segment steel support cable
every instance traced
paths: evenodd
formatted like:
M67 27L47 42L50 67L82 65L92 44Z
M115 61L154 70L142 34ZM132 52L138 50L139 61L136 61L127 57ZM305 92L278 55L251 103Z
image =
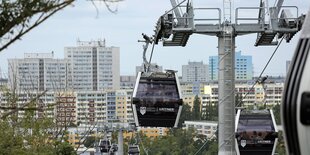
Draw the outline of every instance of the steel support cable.
M194 155L197 155L199 152L200 154L200 152L207 143L209 141L207 140L200 148Z
M146 154L147 155L148 155L148 152L145 148L143 144L143 142L139 132L137 131L138 138L141 143L142 147L142 148Z
M226 139L225 141L227 142L223 142L223 143L219 145L219 149L221 147L226 143L231 140L231 138L236 134L233 134L229 136L228 140Z
M147 70L147 72L149 72L151 64L151 62L153 54L155 43L153 43L151 52L149 60L148 64L149 63Z
M171 9L167 11L165 11L167 12L162 15L163 16L165 16L166 15L173 10L178 7L186 1L187 0L184 0Z
M183 12L182 9L180 9L180 12L183 16ZM176 0L178 4L180 4L179 0Z
M178 4L174 7L168 11L166 11L166 13L161 16L163 16L167 15L167 14L178 7L186 1L187 0L184 0ZM155 44L154 42L152 48L150 58L148 64L149 62L149 65L147 69L148 72L149 70L151 65L151 61L154 49ZM189 3L189 0L188 1Z
M258 78L247 93L246 93L244 97L243 95L241 99L236 106L237 108L241 103L242 101L243 103L243 99L245 99L249 93L251 91L252 91L255 86L258 82L258 81L261 77L264 72L268 66L270 62L280 46L284 38L283 36L281 40L280 41L280 42L275 49L273 53L264 67L260 74Z
M222 105L222 101L223 102L233 93L234 93L235 90L232 90L231 92L224 97L222 97L224 98L218 101L220 105L221 103Z
M215 137L217 132L213 133L210 137L211 138L207 138L206 142L204 142L204 144L197 150L199 151L196 151L194 155L197 155L199 152L200 154L200 152L203 148L208 142L208 140L212 139L213 137L214 139L214 135Z

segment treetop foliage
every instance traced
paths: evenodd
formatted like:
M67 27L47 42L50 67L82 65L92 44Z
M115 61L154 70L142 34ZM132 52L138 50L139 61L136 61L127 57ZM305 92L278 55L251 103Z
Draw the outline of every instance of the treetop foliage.
M32 29L40 24L51 16L58 11L62 9L71 4L75 0L2 0L0 4L1 11L0 14L0 51L6 48L15 41L21 37Z
M59 11L75 2L77 0L1 0L0 7L0 52L17 40L34 28L39 25L54 14ZM98 1L102 1L110 12L115 13L118 11L116 10L111 10L109 3L114 3L122 0L96 0ZM94 2L95 0L90 0L94 6L97 11L98 10Z

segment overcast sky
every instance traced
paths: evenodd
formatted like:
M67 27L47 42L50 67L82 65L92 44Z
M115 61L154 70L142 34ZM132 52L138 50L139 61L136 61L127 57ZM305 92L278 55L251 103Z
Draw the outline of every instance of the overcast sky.
M1 68L2 72L7 72L7 59L12 58L23 58L23 53L48 52L54 51L56 58L63 58L65 46L75 46L77 40L86 41L102 39L106 39L107 46L115 46L120 47L120 67L121 75L135 75L135 66L142 64L142 43L138 43L137 40L142 38L141 33L145 33L149 35L153 35L153 30L158 17L171 8L170 0L126 0L111 6L112 10L117 7L118 11L117 14L110 13L102 3L97 3L98 13L92 3L85 0L77 2L61 11L27 34L20 40L16 42L8 48L0 53ZM208 64L208 57L217 55L217 37L194 34L190 38L186 47L163 47L161 43L155 47L152 62L156 62L165 68L179 70L181 73L182 65L188 64L188 61L202 61ZM275 48L275 46L261 47L254 47L256 34L240 36L236 37L236 51L242 51L242 55L253 55L254 73L257 76L261 71ZM264 75L285 75L285 61L291 59L299 36L297 34L290 43L283 42L274 58L267 69ZM194 7L213 7L222 8L223 4L223 0L194 0ZM299 7L299 14L306 13L310 5L310 0L287 0L283 5L295 5ZM259 0L234 0L234 7L250 6L257 7L259 4ZM270 6L274 6L274 0L269 0ZM214 18L214 16L207 14L208 18ZM257 18L257 15L252 16Z

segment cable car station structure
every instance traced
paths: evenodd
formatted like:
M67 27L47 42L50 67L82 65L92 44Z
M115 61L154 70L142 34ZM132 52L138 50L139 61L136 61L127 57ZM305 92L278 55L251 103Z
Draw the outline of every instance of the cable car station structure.
M231 155L240 154L236 152L235 137L235 67L235 38L238 36L257 33L257 38L254 45L257 46L276 45L279 43L275 40L282 38L289 42L292 38L301 28L305 16L298 16L298 8L295 6L282 6L284 0L278 0L274 7L269 7L267 0L260 0L260 5L257 7L237 7L235 11L234 24L232 20L232 4L231 0L223 0L223 9L217 8L193 8L193 1L185 0L178 4L175 0L170 0L173 8L161 16L158 20L155 31L154 39L154 43L158 44L159 40L163 42L163 46L186 46L188 40L191 34L200 34L212 36L216 36L218 39L219 71L218 75L219 95L218 99L219 117L219 135L218 139L219 145L219 155ZM204 19L195 18L195 11L207 11L213 10L218 12L218 18L208 17ZM239 12L243 10L257 10L258 14L256 18L245 18L239 17ZM208 21L214 21L218 23L209 24ZM181 10L187 10L182 15ZM250 23L247 21L254 21Z

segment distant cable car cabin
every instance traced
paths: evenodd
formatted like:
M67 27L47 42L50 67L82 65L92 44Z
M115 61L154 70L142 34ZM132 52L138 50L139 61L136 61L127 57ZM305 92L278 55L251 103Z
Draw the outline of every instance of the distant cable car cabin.
M111 141L107 139L101 139L99 142L99 146L101 154L102 153L109 153L109 152L111 148Z
M167 70L166 72L154 72L149 74L144 72L140 72L138 73L132 99L132 105L135 121L136 126L149 127L177 127L182 108L182 101L180 89L179 80L176 72L171 70Z
M274 117L272 110L244 110L238 109L236 117L236 126L235 131L236 149L237 155L272 155L274 154L278 138L278 132Z
M128 155L140 155L140 150L138 145L129 145L128 148Z

